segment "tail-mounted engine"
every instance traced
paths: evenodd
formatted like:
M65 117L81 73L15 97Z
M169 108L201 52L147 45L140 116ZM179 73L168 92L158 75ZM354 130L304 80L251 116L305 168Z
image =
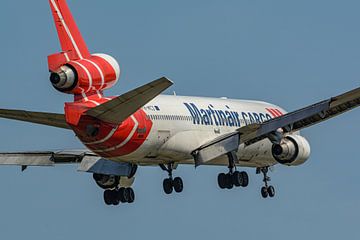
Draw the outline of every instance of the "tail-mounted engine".
M55 54L48 57L49 67L51 73L50 76L50 80L55 89L62 92L74 94L90 93L110 88L117 82L120 74L120 68L118 62L111 56L104 54L94 54L87 58L67 62L64 64L59 64L59 56L61 56L65 53Z
M110 56L105 54L90 54L90 53L65 0L49 0L62 51L59 53L48 56L48 61L49 69L51 73L50 80L53 86L58 90L62 92L74 94L92 94L111 87L117 82L120 74L120 70L118 62Z
M283 165L293 166L302 164L309 158L310 154L310 146L307 140L303 137L299 135L289 135L282 140L280 144L273 144L272 149L272 154L276 161Z

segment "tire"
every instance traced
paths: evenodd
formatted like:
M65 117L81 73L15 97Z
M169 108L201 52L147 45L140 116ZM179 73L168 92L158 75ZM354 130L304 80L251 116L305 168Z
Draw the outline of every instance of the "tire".
M240 172L240 174L242 179L242 183L241 186L243 187L247 187L249 183L249 178L247 172L244 171Z
M271 196L271 198L275 196L275 190L273 186L269 186L267 189L267 191L270 198Z
M227 175L226 173L226 179L225 177L226 181L226 188L228 189L232 189L234 185L233 186L233 181L232 176L229 172Z
M172 180L170 178L166 178L165 180L164 178L163 185L163 189L166 194L171 194L173 191Z
M125 188L121 187L118 191L118 199L119 199L121 203L125 203L128 202L128 194L125 190Z
M133 203L135 199L135 194L132 188L126 188L125 191L127 192L128 200L127 202L129 203Z
M115 189L113 190L108 190L110 191L110 195L111 203L114 205L119 205L120 201L119 197L119 193L117 189L116 191Z
M263 198L267 198L268 196L268 192L266 187L265 186L261 188L261 194Z
M104 201L106 205L110 205L112 204L112 200L111 195L112 195L111 190L105 190L103 195Z
M218 176L218 186L222 189L226 188L226 174L224 173L220 173Z
M172 184L174 188L175 192L179 193L183 191L183 182L181 178L179 177L175 177L172 183Z
M232 176L232 183L237 187L242 186L243 182L242 175L239 171L235 171Z

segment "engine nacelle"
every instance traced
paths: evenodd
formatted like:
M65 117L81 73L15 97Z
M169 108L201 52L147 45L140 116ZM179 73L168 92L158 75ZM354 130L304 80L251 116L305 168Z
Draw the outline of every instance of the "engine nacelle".
M110 88L118 81L120 74L120 68L118 62L111 56L104 54L93 54L86 58L72 61L68 61L66 64L59 67L55 70L51 69L50 81L57 90L62 92L74 94L79 94L100 91ZM59 55L54 55L53 60L50 55L49 62L49 66L55 65L51 62L57 62L54 59Z
M98 186L104 189L113 189L119 185L127 187L131 186L134 181L134 177L137 171L138 166L135 164L114 162L106 160L98 160L96 167L92 166L92 170L100 170L102 171L93 172L93 177ZM90 169L87 169L87 172L92 172Z
M103 189L111 189L116 187L119 185L120 177L121 176L109 175L93 173L93 178L97 184L97 185Z
M299 135L289 135L282 140L280 144L273 144L272 149L272 154L276 161L283 165L293 166L302 164L309 158L310 154L310 146L307 140L303 137Z

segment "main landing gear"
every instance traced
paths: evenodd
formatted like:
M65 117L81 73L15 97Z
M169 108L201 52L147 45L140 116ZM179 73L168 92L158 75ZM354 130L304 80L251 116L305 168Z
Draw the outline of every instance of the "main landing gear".
M169 163L166 167L164 164L159 164L162 170L167 171L169 177L164 179L163 182L163 189L166 194L171 194L175 189L175 192L179 193L183 191L183 182L181 178L179 177L177 177L173 178L172 174L173 168L174 170L174 165L173 163Z
M240 187L240 186L244 187L248 186L249 180L248 174L244 171L240 172L236 170L235 160L237 159L236 153L232 152L231 152L227 154L229 162L229 172L226 174L221 172L218 176L218 184L221 189L231 189L235 186L236 187Z
M116 188L112 190L108 190L110 189L104 191L104 202L108 205L117 205L121 202L122 203L130 203L134 202L135 198L135 195L133 189L130 187L126 188L122 187L120 188Z
M261 167L256 169L256 174L264 173L263 174L263 179L264 185L261 189L261 194L263 198L271 197L271 198L275 196L275 190L273 186L267 184L271 180L269 176L267 176L267 175L269 168L270 167Z

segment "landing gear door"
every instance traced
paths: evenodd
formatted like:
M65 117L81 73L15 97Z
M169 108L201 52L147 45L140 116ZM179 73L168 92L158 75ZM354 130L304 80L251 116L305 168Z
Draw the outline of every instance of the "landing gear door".
M158 152L162 145L167 142L170 137L170 131L168 130L158 130L157 134L157 138L155 146L151 152L148 156L149 157L156 157L158 154Z
M170 131L166 130L159 130L158 133L158 140L157 149L159 149L170 137Z

